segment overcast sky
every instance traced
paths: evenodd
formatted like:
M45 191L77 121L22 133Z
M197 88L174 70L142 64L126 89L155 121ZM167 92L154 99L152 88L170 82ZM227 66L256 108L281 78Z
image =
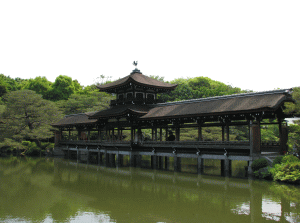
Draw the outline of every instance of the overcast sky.
M78 80L84 86L92 84L99 75L111 76L113 80L129 75L134 68L132 64L134 60L138 60L138 68L146 75L156 75L163 76L168 81L180 78L203 76L237 87L258 91L295 87L300 85L300 0L281 1L273 0L253 0L249 1L237 0L212 0L198 1L154 0L149 1L115 0L107 1L95 0L48 0L0 0L0 73L11 77L32 78L39 76L46 76L52 83L58 75L66 75Z

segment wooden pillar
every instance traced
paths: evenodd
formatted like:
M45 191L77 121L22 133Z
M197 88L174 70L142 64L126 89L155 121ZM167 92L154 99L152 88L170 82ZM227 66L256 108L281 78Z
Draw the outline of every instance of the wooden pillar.
M141 166L142 156L138 154L139 155L135 155L135 157L136 167L140 168Z
M134 129L131 125L131 142L135 141L134 140Z
M160 127L160 141L162 141L162 133L163 135L162 131L162 127Z
M175 141L180 141L180 127L176 127L175 132L176 136L175 134Z
M130 161L129 159L130 165L130 167L135 167L136 165L135 155L131 152L130 151L129 157Z
M260 125L259 121L258 123L253 123L251 120L250 129L250 147L251 145L250 154L252 156L256 154L260 155L261 151L261 138Z
M227 157L223 160L221 160L221 175L227 177L231 176L231 160L227 159L229 158Z
M88 149L87 152L87 164L89 164L89 163L90 159L89 161L90 155L90 153Z
M226 126L222 125L222 141L225 141L225 127Z
M81 131L82 130L78 129L78 140L82 140L81 137Z
M203 125L199 124L198 129L198 141L203 141L202 130L202 126Z
M174 171L176 172L180 172L181 170L181 157L178 157L176 154L174 157Z
M111 136L112 140L110 141L114 142L115 140L115 136L114 127L112 130Z
M109 166L109 157L106 149L104 153L105 161L105 165L106 167Z
M229 123L226 123L226 131L227 141L230 141L229 126Z
M81 161L80 160L80 152L78 147L77 149L77 162Z
M106 140L109 141L110 141L109 133L109 129L106 129Z
M165 141L169 140L168 139L168 126L166 129Z
M157 156L155 155L151 155L151 168L153 169L157 169Z
M111 167L115 167L116 165L116 161L115 163L116 158L116 154L111 153L110 156L110 165Z
M158 159L158 169L163 169L163 158L162 160L163 157L162 156L158 156L157 161Z
M169 168L169 157L167 156L165 156L164 160L165 164L164 162L164 167L167 171Z
M197 170L198 174L202 174L203 172L204 161L200 155L199 155L197 159Z
M98 160L98 164L99 166L102 161L102 156L100 150L98 150L98 157L97 155Z
M118 126L118 133L117 140L120 141L121 141L121 133L120 126Z
M279 151L282 155L287 152L288 148L287 147L288 135L288 131L286 127L284 126L282 126L282 120L279 119L278 121L279 123L279 130L280 146L280 151Z
M90 138L90 130L88 130L88 138L87 136L89 142Z
M70 142L71 136L71 130L69 129L68 139Z
M157 141L157 128L154 128L155 132L154 141Z
M151 133L152 140L153 142L155 137L154 134L154 128L152 126Z

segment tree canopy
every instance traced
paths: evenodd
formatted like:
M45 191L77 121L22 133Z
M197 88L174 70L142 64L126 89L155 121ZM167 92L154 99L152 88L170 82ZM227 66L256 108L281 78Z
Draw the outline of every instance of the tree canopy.
M170 83L174 84L178 84L175 90L170 92L158 95L160 96L158 97L164 101L176 101L193 99L210 97L215 96L229 95L239 93L245 92L239 88L235 88L229 85L227 85L221 82L215 81L207 77L197 77L193 78L186 78L188 79L182 78L176 79L170 82ZM154 79L161 79L160 76Z
M51 138L53 134L52 128L50 124L62 118L61 114L54 103L46 100L42 98L42 95L38 94L31 90L20 90L18 91L13 91L8 93L3 97L5 105L5 109L2 115L2 122L3 131L1 135L1 141L3 141L4 145L10 145L22 147L21 143L24 140L30 140L34 141L38 144L40 140Z

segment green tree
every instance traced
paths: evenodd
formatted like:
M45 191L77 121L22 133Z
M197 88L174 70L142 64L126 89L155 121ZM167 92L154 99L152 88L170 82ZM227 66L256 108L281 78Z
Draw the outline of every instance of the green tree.
M293 113L299 115L300 113L300 87L295 87L294 89L293 87L292 98L294 99L295 103L287 103L285 104L286 108L284 111L287 115L288 114Z
M40 76L33 79L29 79L25 87L27 89L35 91L37 94L41 94L44 97L48 91L49 91L52 84L52 82L48 81L46 77L40 77Z
M12 91L3 96L6 107L4 112L2 115L2 126L4 127L5 131L2 132L1 136L2 146L6 145L7 146L22 147L22 141L27 140L34 141L40 147L40 141L46 139L53 137L53 129L50 124L56 121L61 118L61 114L54 103L46 100L42 98L42 95L37 94L33 91L29 90L21 90L19 91Z
M1 97L6 93L8 92L7 86L3 79L0 79L0 97Z
M74 82L73 82L72 78L64 75L59 75L61 76L58 76L48 92L45 94L45 98L52 101L66 100L68 99L70 95L74 94L75 92Z
M218 81L215 81L207 77L196 77L194 78L179 78L170 82L173 84L178 84L177 88L170 92L158 95L160 96L158 97L164 101L176 101L193 99L211 97L218 96L235 94L240 93L245 93L239 88L234 88L231 86Z
M97 111L105 109L109 107L109 103L112 98L112 96L108 94L100 92L94 92L90 94L78 95L80 94L74 94L70 96L68 100L62 100L57 102L57 106L62 110L65 115L80 113L88 112Z
M294 121L295 124L292 124L288 125L289 135L288 144L290 149L294 147L299 151L300 145L300 121L298 120L299 121ZM293 98L295 103L287 103L285 104L286 108L284 111L286 114L294 114L299 117L300 113L300 87L295 87L294 89L293 87L292 98Z

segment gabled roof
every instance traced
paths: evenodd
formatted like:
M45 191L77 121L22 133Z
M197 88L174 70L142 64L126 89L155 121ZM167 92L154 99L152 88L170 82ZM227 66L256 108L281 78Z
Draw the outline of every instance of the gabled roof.
M157 104L155 108L151 109L148 113L139 118L143 120L150 119L163 119L167 118L188 117L204 116L215 115L224 115L242 113L246 113L268 111L274 111L278 109L284 102L293 102L292 98L290 94L290 90L278 90L274 91L241 94L225 96L198 99L176 102L165 103Z
M97 112L85 113L67 116L58 122L52 125L56 127L63 126L69 126L83 124L92 124L97 122L97 119L108 119L114 117L121 117L129 114L133 114L137 116L137 120L145 120L164 119L186 117L194 117L239 114L249 114L259 112L275 112L286 102L293 102L290 89L286 89L284 90L278 90L254 93L250 93L204 98L181 101L148 105L138 105L136 104L115 106L108 109Z
M98 85L97 88L101 91L111 92L115 89L126 85L132 83L137 85L142 86L150 87L158 89L158 91L163 90L172 90L176 88L178 84L171 84L163 82L157 80L144 75L141 73L134 70L131 74L114 82L103 85Z
M86 124L93 124L97 122L98 121L94 119L88 119L89 116L87 115L91 115L95 113L96 112L86 112L88 113L83 113L77 114L67 115L62 119L56 123L55 123L51 125L55 127L66 126L70 126Z
M150 110L150 106L146 105L136 105L130 104L132 105L121 105L112 107L108 109L97 112L88 116L92 119L103 118L108 118L112 117L125 115L129 113L131 114L135 114L139 116L145 115Z

